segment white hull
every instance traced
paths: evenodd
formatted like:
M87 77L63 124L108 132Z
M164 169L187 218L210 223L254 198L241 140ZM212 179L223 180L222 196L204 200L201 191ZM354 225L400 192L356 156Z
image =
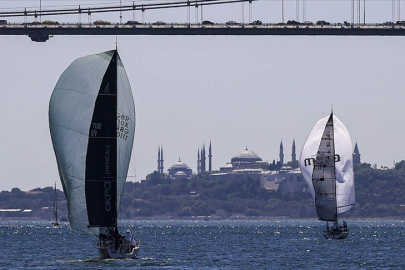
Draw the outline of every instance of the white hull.
M103 259L136 259L141 245L137 245L139 246L133 248L131 252L129 253L124 252L123 248L121 248L115 249L115 245L109 245L105 246L99 246L99 250L100 258Z
M347 231L323 231L323 234L326 239L333 239L337 240L342 239L346 239L348 237L349 233L348 229Z

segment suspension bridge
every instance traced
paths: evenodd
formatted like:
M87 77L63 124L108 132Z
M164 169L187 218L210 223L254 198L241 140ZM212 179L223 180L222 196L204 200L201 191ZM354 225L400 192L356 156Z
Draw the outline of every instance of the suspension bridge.
M261 35L266 35L345 36L405 36L405 21L401 21L401 0L392 0L392 21L377 23L366 23L366 0L351 0L351 20L342 22L330 22L322 20L314 22L306 20L306 0L295 0L296 16L295 20L285 20L285 14L284 0L279 0L281 4L281 22L267 23L257 20L253 21L252 15L253 9L252 3L261 0L200 0L168 2L148 2L144 4L127 3L105 6L80 6L68 8L42 8L41 0L39 9L27 8L19 10L6 10L0 9L0 35L24 35L30 37L32 41L41 42L47 41L50 37L60 35L242 35L246 36ZM219 23L203 20L203 8L207 6L230 5L242 2L242 22L230 21L223 23ZM160 21L154 22L144 22L145 12L152 10L165 9L178 9L187 8L187 23L173 23ZM119 13L119 22L115 23L103 20L91 21L91 16L98 13ZM44 17L58 18L67 15L78 15L78 21L74 23L66 23L55 20L43 20ZM124 22L122 13L133 12L133 20ZM244 22L244 4L248 4L249 12L248 22ZM195 9L196 22L190 22L191 9ZM142 13L142 21L135 21L135 12ZM15 20L19 18L24 22L9 22L10 19ZM83 22L83 20L87 15L87 22Z

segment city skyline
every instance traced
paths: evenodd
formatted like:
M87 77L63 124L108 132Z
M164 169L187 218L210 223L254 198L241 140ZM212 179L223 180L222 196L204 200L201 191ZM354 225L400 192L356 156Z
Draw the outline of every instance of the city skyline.
M197 163L196 170L193 169L193 173L196 174L203 172L209 172L209 173L217 171L226 164L222 164L219 168L214 168L211 170L207 168L206 163L203 167L201 164L204 163L203 159L203 155L206 157L211 155L211 160L208 160L208 166L212 165L212 157L216 158L214 152L211 148L211 140L209 146L210 150L208 155L203 151L199 151L205 148L205 144L201 145L198 149L197 156ZM290 163L298 162L296 154L295 139L292 140L291 147L291 151L287 152L287 156L291 158L283 160L282 164L280 159L268 159L264 158L263 161L267 162L270 164L274 163L275 164L286 165ZM157 162L158 166L154 171L156 171L162 174L167 173L171 166L176 164L178 162L171 162L165 163L164 161L163 152L164 146L159 144L158 149L158 158ZM353 147L353 165L360 164L361 162L361 152L359 149L357 141ZM281 140L280 146L280 150L278 154L279 157L283 156L284 158L286 152L284 150L283 143ZM189 166L189 163L181 159L180 155L177 161L181 161L185 163ZM247 145L245 150L249 150L255 152L255 149L250 149ZM244 151L242 150L235 154L237 155ZM232 157L229 157L228 164ZM190 164L194 164L191 161ZM215 149L215 147L212 148Z

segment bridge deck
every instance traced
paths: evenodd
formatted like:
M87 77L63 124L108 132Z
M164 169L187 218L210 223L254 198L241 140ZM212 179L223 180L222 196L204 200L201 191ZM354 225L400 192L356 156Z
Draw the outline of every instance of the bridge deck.
M308 26L300 25L276 25L272 24L260 25L234 25L230 26L225 24L206 25L196 24L173 24L157 25L153 24L123 25L116 24L106 25L82 24L36 25L24 24L9 24L5 25L0 25L0 35L26 35L32 38L33 41L46 41L50 36L61 35L245 35L249 36L254 35L281 35L336 36L405 36L405 26L368 25L349 26L341 25L329 25L325 26L313 25Z

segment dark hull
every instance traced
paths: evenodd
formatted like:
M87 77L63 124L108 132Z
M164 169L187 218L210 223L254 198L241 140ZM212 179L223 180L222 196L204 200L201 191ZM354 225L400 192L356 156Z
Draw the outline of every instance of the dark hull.
M349 233L349 231L323 231L323 234L326 239L332 239L337 240L346 239L348 237Z

